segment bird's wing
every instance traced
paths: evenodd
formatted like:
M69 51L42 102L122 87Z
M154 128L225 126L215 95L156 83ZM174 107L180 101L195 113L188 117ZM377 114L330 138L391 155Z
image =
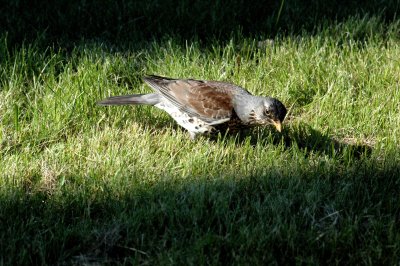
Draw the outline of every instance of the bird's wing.
M225 122L231 118L233 111L233 95L241 88L231 84L220 82L195 80L189 79L184 80L176 79L172 79L155 76L150 76L143 78L152 88L163 96L180 110L192 116L197 117L211 124L217 124Z

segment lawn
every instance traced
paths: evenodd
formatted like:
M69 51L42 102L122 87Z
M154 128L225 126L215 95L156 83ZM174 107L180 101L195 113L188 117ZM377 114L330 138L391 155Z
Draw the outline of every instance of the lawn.
M270 17L268 26L281 25L282 30L270 35L239 30L203 37L200 25L193 38L171 33L153 38L137 33L130 37L120 34L115 42L107 34L78 39L64 34L58 35L51 28L21 39L22 26L0 36L0 265L53 264L151 264L239 264L381 264L392 265L400 263L400 22L396 17L388 19L381 14L352 15L340 20L322 20L314 28L284 29L286 15L284 6L280 13ZM112 95L151 92L141 79L146 73L172 77L228 81L246 88L254 94L279 98L290 110L280 134L271 127L259 128L237 135L220 136L215 139L200 137L194 141L164 112L149 106L101 107L95 102ZM88 36L89 29L82 27L82 34Z

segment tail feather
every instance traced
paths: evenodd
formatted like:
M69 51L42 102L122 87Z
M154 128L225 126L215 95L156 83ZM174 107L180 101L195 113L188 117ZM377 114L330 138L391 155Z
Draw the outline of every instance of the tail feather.
M99 105L105 105L103 106L112 105L137 105L141 104L150 105L154 105L160 102L160 95L156 93L151 93L153 94L136 94L130 95L116 96L110 97L98 102Z

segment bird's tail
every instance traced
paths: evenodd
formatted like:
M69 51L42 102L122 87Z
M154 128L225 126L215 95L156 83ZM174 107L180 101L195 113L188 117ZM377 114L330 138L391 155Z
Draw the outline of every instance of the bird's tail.
M103 106L110 105L137 105L141 104L150 105L154 105L160 102L160 95L156 93L152 93L150 94L136 94L130 95L116 96L110 97L98 102L99 105L105 105Z

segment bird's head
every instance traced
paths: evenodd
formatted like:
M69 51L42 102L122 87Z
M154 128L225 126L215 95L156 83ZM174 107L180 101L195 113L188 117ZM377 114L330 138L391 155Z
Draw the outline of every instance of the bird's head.
M267 124L274 125L280 133L282 129L282 123L286 115L287 111L284 105L278 99L267 97L259 97L259 103L254 109L253 117L252 121L256 124L266 125Z

